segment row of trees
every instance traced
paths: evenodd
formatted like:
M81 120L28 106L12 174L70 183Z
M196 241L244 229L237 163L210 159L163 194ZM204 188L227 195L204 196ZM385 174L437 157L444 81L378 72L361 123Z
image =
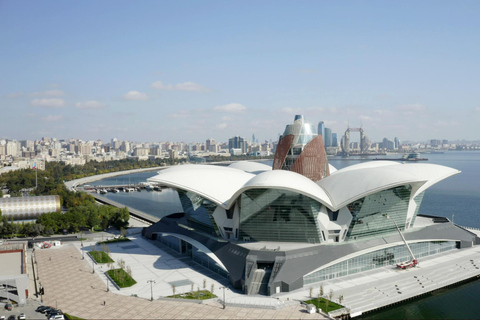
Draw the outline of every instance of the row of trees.
M69 233L77 233L83 228L94 229L106 229L112 226L118 229L126 228L128 226L129 212L127 208L118 208L107 205L99 205L91 202L87 202L82 205L72 207L65 213L59 212L45 213L39 216L35 223L14 223L12 218L8 219L6 216L2 216L0 211L1 222L0 227L0 237L6 238L18 235L33 237L41 235L51 235L57 233L63 233L65 229Z

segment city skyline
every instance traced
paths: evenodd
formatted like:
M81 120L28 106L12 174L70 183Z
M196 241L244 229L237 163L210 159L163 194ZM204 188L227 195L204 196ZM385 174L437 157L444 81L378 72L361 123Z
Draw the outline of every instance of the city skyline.
M79 3L56 1L3 1L0 6L2 77L0 81L0 105L2 112L1 138L35 140L43 136L108 141L112 138L134 141L174 141L197 142L212 138L223 142L234 136L250 137L253 133L259 141L275 140L294 114L303 114L308 122L316 125L320 120L341 138L347 127L363 127L371 141L397 137L403 140L426 141L435 138L453 140L479 140L476 124L480 119L480 95L477 89L480 51L478 11L480 3L473 1L453 2L435 1L391 3L372 1L364 3L254 1L236 2L207 1L197 2L169 2L87 1Z

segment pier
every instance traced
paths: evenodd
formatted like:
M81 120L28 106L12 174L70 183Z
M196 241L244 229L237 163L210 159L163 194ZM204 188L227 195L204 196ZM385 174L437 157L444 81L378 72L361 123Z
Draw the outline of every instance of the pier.
M114 206L119 208L123 208L126 207L129 211L130 215L131 215L139 219L148 223L153 224L159 221L161 219L144 212L124 205L115 201L106 198L99 195L95 193L91 193L91 194L96 200L97 201L103 204L106 204Z

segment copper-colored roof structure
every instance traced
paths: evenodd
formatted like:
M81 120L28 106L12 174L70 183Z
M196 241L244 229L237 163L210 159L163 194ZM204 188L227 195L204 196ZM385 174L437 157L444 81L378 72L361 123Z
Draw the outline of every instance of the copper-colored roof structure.
M297 115L293 124L287 125L284 134L280 139L277 147L272 168L274 170L287 170L295 172L305 176L315 182L320 180L325 177L330 175L328 161L323 142L322 136L316 133L315 127L305 122L303 116Z

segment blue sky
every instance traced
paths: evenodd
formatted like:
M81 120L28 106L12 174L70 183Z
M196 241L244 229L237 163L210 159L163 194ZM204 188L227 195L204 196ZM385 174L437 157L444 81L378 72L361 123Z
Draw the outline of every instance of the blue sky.
M304 114L310 123L322 121L340 135L346 130L348 122L352 128L362 126L373 142L384 138L421 141L429 139L480 139L480 1L145 1L0 1L0 138L35 139L45 136L61 138L100 139L107 141L114 137L124 140L201 142L208 138L224 141L235 134L250 138L253 133L259 140L276 139L296 114Z

